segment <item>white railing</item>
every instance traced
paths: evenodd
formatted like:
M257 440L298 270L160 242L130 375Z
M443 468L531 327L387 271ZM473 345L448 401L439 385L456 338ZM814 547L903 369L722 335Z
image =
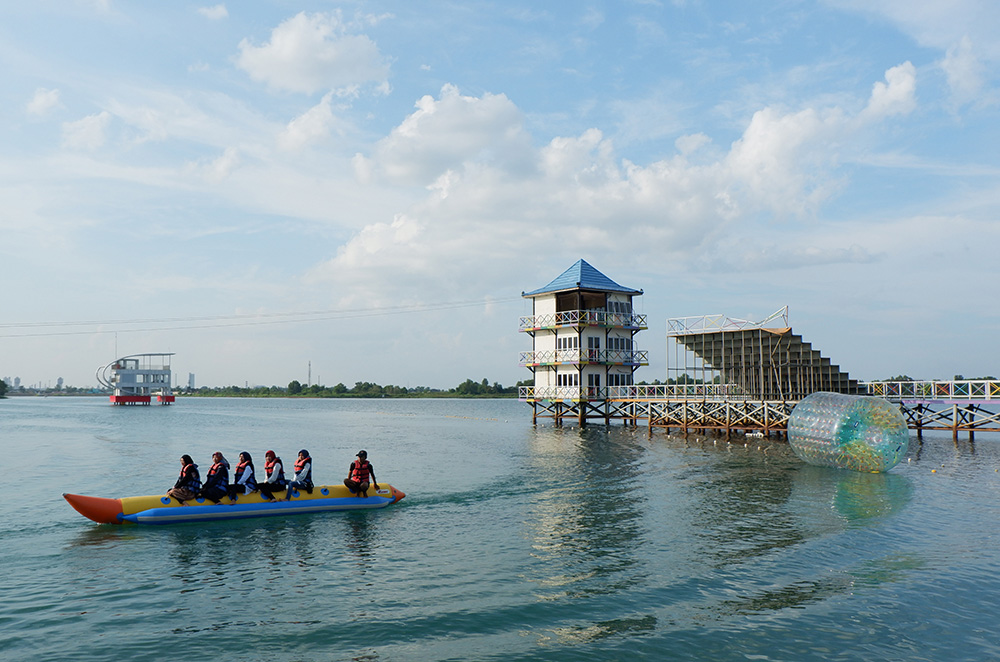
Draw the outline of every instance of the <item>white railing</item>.
M880 381L863 383L868 395L889 399L946 400L967 400L1000 401L1000 380L928 380L924 381Z
M519 391L519 398L523 400L537 399L542 400L566 400L607 399L608 395L608 387L554 386L520 386Z
M530 316L520 317L520 331L550 328L586 326L597 326L617 328L646 329L646 315L631 313L620 313L603 310L574 310Z
M674 385L638 385L603 387L595 387L523 386L519 387L519 399L550 400L596 398L643 400L661 400L698 398L723 400L728 399L744 399L744 393L738 386L725 384L678 384Z
M744 400L747 394L735 384L664 384L659 385L638 385L603 387L598 388L592 387L520 386L519 399L545 400L586 399L665 400L679 399ZM890 400L968 400L988 402L1000 402L1000 380L956 380L946 381L928 380L923 381L869 382L861 384L868 395Z
M586 363L632 365L648 365L648 350L611 350L577 349L551 350L520 352L519 362L521 366L559 364L579 364Z
M756 322L735 318L730 318L721 314L687 317L668 319L667 336L676 336L701 333L737 331L770 328L765 326L777 319L782 319L782 328L788 327L788 307L785 306L763 320Z

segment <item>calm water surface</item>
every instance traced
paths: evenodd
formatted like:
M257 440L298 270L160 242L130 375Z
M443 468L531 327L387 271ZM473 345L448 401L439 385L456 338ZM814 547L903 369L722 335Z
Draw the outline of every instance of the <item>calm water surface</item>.
M952 441L949 436L911 443L909 458L887 475L866 475L802 465L783 442L653 434L644 429L531 427L529 408L517 401L180 399L173 407L114 408L104 398L11 398L0 401L4 478L0 498L0 660L84 660L411 661L421 660L1000 660L997 614L1000 601L1000 440ZM379 478L407 492L405 501L381 511L155 527L97 525L81 517L61 498L62 491L113 497L164 492L174 482L179 454L189 453L205 468L216 449L232 460L245 449L259 462L270 447L290 462L303 446L312 452L318 482L339 483L358 449L366 448Z

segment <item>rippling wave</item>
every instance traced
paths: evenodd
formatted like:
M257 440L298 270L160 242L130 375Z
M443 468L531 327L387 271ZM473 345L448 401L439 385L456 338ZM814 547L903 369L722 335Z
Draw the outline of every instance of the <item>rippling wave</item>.
M0 650L7 659L86 661L215 657L273 662L303 660L627 660L638 659L786 660L979 660L1000 658L991 615L1000 589L1000 556L994 534L1000 524L1000 454L996 445L927 438L890 474L870 475L803 465L780 440L668 435L639 428L533 427L521 403L506 401L277 402L184 400L171 408L123 411L89 398L59 401L0 403L14 475L37 475L37 466L72 466L74 471L26 482L24 502L6 493L0 505ZM108 496L159 492L171 484L178 453L204 458L219 447L226 451L275 447L287 457L304 444L311 449L322 482L339 482L358 447L368 448L381 480L405 490L407 499L385 510L156 527L96 525L76 515L59 496L64 490Z

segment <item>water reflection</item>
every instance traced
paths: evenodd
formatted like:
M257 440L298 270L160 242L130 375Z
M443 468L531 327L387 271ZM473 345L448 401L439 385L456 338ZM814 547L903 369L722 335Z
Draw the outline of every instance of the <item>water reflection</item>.
M579 644L588 643L615 636L624 636L648 634L656 630L658 621L652 614L640 617L617 619L602 621L589 626L584 626L556 628L554 634L556 642L560 644ZM541 641L543 645L549 642Z
M635 554L645 537L642 518L646 498L638 481L643 447L633 439L632 431L617 428L542 428L534 429L527 471L536 487L527 506L528 520L526 524L532 545L532 555L538 562L532 565L530 580L539 584L541 600L604 594L619 591L642 580Z
M102 525L87 526L79 531L75 537L67 540L67 547L105 547L114 545L123 541L140 539L142 537L134 528L108 524Z
M913 487L907 476L890 473L870 474L803 464L791 467L785 472L789 488L777 491L785 503L782 519L785 539L801 542L818 541L806 554L811 560L810 566L799 566L796 553L788 552L775 561L782 567L781 578L791 575L797 579L764 589L752 588L759 581L749 577L735 580L739 597L725 599L713 605L711 611L720 616L765 614L791 608L800 608L853 592L859 587L872 587L902 580L924 563L918 556L905 554L878 556L880 549L859 550L853 544L845 548L839 534L854 529L883 526L886 520L899 514L912 499ZM759 530L753 533L755 544L763 546L773 535L762 536ZM860 562L855 558L859 554L865 557ZM751 588L744 594L742 587Z
M793 493L789 473L796 463L787 456L769 460L756 446L737 445L738 451L732 453L734 445L728 444L723 448L717 448L712 454L712 461L704 465L690 492L694 521L700 524L694 535L704 540L700 552L717 567L744 564L775 550L797 545L806 538L799 521L786 508Z
M346 514L344 521L345 534L344 541L346 550L356 559L354 564L359 575L364 575L373 568L373 564L375 560L376 534L376 525L369 513L361 512L352 512Z
M912 483L907 476L891 472L874 474L806 465L802 466L792 473L792 484L795 495L794 502L798 517L830 531L843 530L845 523L849 527L871 526L901 511L911 499L913 491Z

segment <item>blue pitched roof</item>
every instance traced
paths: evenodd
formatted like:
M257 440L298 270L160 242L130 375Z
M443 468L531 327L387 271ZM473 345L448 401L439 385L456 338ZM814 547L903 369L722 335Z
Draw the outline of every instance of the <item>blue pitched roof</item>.
M606 292L618 292L637 295L641 295L643 291L624 287L619 285L603 274L584 260L580 259L573 265L544 287L528 292L522 292L522 297L530 297L548 293L579 289Z

